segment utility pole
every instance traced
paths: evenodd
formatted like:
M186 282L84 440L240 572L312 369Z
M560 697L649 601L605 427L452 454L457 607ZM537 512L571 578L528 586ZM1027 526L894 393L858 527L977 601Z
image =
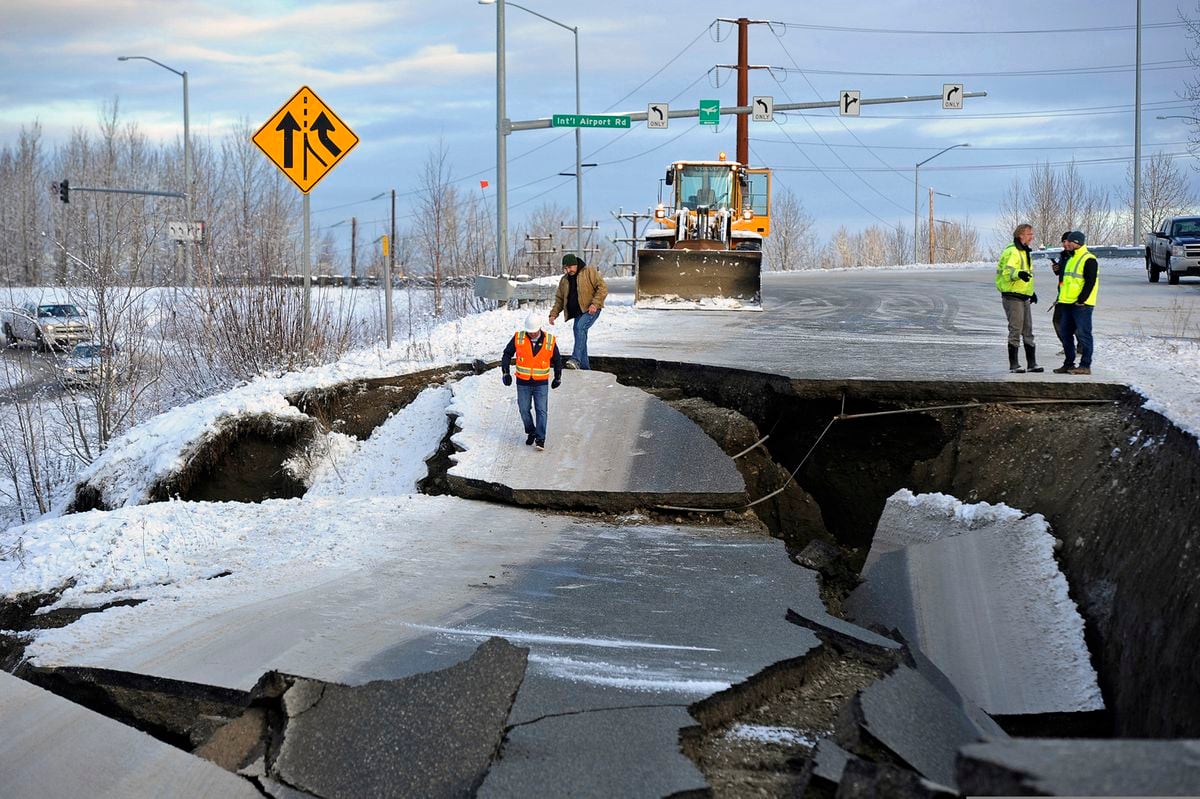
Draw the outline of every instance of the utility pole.
M929 263L934 265L934 190L929 186Z
M654 218L653 213L623 212L622 208L612 215L624 226L624 221L629 220L632 225L632 235L628 237L617 237L611 239L614 244L630 244L630 253L628 261L613 265L622 267L629 266L631 275L636 275L637 257L637 250L641 239L638 235L638 222L643 219L649 220Z
M357 283L356 254L357 222L356 217L352 217L351 222L350 270L350 284L353 288Z
M395 213L396 193L394 188L391 192L391 215L389 249L388 257L385 261L385 278L384 282L385 300L385 312L386 344L389 349L392 345L393 331L393 312L392 281L395 263L396 239L396 217ZM410 312L410 327L411 325L411 310Z
M717 22L725 22L738 25L738 62L735 68L737 72L737 105L748 106L750 102L748 83L748 74L750 69L766 69L766 66L750 66L748 62L748 30L750 24L769 24L768 20L761 20L719 18ZM749 150L748 139L749 121L748 116L739 114L736 121L736 147L737 161L744 165L749 163Z
M583 231L597 231L599 227L598 222L594 222L589 225L569 225L560 222L560 229L563 231L576 230L576 239L580 257L584 258L585 262L590 262L592 255L599 252L599 248L594 246L590 247L583 247L582 240Z
M543 264L541 256L547 254L552 254L556 251L553 247L546 249L542 249L542 242L552 241L553 235L538 236L526 234L526 242L530 241L534 242L535 249L531 250L526 247L526 252L535 257L536 270L539 271L547 264ZM546 269L545 271L548 273L552 270Z
M1142 67L1141 44L1142 23L1141 12L1142 0L1137 0L1136 4L1135 103L1135 126L1133 190L1134 199L1133 218L1133 238L1130 244L1139 245L1142 241L1141 226L1141 83Z

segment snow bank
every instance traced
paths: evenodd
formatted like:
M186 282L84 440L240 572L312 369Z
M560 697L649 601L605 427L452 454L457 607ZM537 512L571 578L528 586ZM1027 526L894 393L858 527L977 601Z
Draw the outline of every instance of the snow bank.
M306 498L341 496L346 497L399 496L416 492L418 482L427 476L428 470L425 461L436 452L447 429L447 410L451 397L450 388L437 386L425 390L411 403L379 426L365 443L337 433L330 434L331 444L312 473Z

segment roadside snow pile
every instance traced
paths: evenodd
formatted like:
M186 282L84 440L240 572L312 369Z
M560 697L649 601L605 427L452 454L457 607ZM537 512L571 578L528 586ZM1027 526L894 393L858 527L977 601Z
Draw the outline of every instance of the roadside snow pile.
M310 488L305 497L370 497L395 496L416 493L418 482L428 475L426 460L436 452L447 429L447 408L451 399L451 389L437 385L425 390L412 402L378 427L366 441L362 442L338 433L329 434L331 445L310 476Z
M120 598L119 593L138 592L139 596L168 593L225 572L244 573L262 581L273 573L288 575L330 567L367 565L381 549L390 548L378 530L393 527L398 518L436 498L417 496L403 497L292 499L250 503L166 502L105 512L90 511L8 529L0 540L0 550L13 550L13 555L0 560L0 597L55 591L73 581L59 602L86 607L89 595L104 593L104 602Z
M135 506L146 502L151 488L159 479L176 472L184 466L190 456L218 427L221 422L240 417L253 416L295 421L304 418L304 414L287 402L282 394L251 390L248 386L200 400L154 417L113 440L102 455L78 473L76 483L86 482L99 491L104 504L111 508ZM50 515L62 514L72 498L68 495L60 498Z
M1105 371L1120 375L1122 380L1146 399L1143 406L1170 419L1181 429L1194 435L1200 445L1200 341L1138 335L1124 335L1104 338L1099 345L1102 349L1097 354Z

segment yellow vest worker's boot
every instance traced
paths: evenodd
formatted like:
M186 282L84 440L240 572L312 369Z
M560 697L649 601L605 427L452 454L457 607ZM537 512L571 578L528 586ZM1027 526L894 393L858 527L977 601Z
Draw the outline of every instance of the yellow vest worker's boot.
M1024 373L1025 370L1020 366L1018 359L1018 347L1013 345L1008 345L1009 369L1010 373Z
M1035 345L1025 344L1024 349L1026 357L1027 367L1026 371L1030 373L1043 373L1045 369L1037 364L1036 355L1036 350Z

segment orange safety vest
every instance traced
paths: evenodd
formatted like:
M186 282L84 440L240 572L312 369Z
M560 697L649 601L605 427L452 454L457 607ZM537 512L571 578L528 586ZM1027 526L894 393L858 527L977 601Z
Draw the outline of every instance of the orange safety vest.
M550 379L552 368L552 358L555 345L555 337L549 333L543 332L544 341L537 354L533 353L531 339L525 331L518 331L514 338L516 359L515 372L518 380L546 381Z

